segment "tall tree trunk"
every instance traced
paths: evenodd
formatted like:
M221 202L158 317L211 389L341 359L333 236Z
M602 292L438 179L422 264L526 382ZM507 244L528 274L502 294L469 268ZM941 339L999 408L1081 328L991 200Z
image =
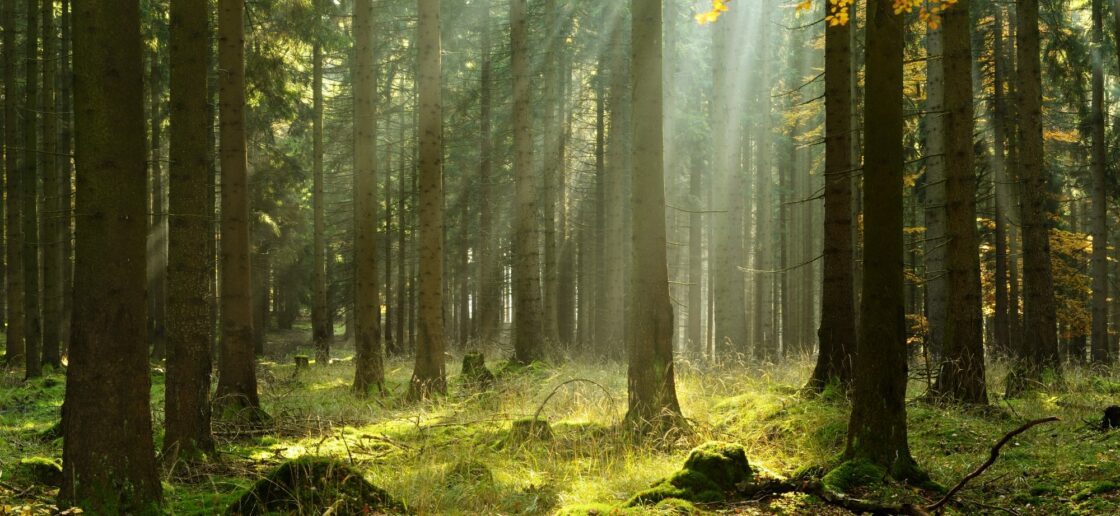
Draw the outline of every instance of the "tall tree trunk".
M77 168L79 175L76 212L82 214L76 226L75 303L63 413L63 479L59 499L97 514L158 512L161 490L153 444L150 405L150 382L146 322L146 165L139 2L77 2L74 19L75 107Z
M444 360L444 330L442 284L444 272L443 261L443 190L441 61L441 17L439 0L418 0L419 21L417 29L419 46L418 69L419 103L419 205L420 225L418 335L416 363L411 383L410 395L414 398L424 398L432 394L446 393L446 380Z
M313 157L313 257L312 300L311 313L313 342L316 352L316 364L329 365L331 343L333 339L333 325L328 302L327 269L327 250L325 192L323 161L324 152L323 137L324 104L323 95L323 56L322 41L316 36L313 45L313 77L312 81L313 97ZM318 26L322 15L320 0L315 0L315 18Z
M166 270L168 262L167 230L164 206L163 178L161 148L162 119L161 104L162 89L159 56L157 49L152 49L149 56L150 76L149 86L150 106L148 115L150 122L149 142L150 146L151 224L149 231L148 248L149 255L148 266L149 312L149 338L152 345L152 358L158 361L164 359L166 352ZM44 226L44 232L49 231Z
M944 53L945 37L941 28L929 28L927 35L927 99L925 109L929 114L925 119L925 147L924 210L925 224L924 255L925 269L924 282L926 290L926 314L929 329L925 341L926 349L936 355L942 353L949 309L948 290L948 277L946 269L947 239L946 184L945 88Z
M601 51L597 58L595 84L595 108L596 114L595 131L595 208L593 229L595 241L594 268L594 294L591 345L588 350L601 356L605 354L607 341L612 330L606 327L607 320L608 298L610 288L607 282L609 265L607 261L607 201L606 132L606 82L605 77L607 64Z
M544 28L545 54L542 73L543 77L543 92L540 104L543 104L543 156L541 162L543 184L541 201L543 254L542 310L543 338L551 345L555 345L559 339L558 312L559 269L558 264L559 257L557 236L558 188L561 165L557 159L557 154L560 144L560 104L561 86L559 82L559 19L556 0L544 0Z
M634 216L632 293L633 313L629 320L628 345L629 361L628 378L629 410L626 417L628 424L660 431L679 422L681 414L675 390L673 358L673 310L670 299L666 255L662 73L662 0L631 0L632 17L631 40L633 71L631 78L634 112L633 139L634 189L631 201Z
M210 318L212 263L207 256L210 252L211 224L209 177L212 149L209 145L208 47L210 43L208 3L191 0L173 0L171 4L170 59L170 137L167 298L167 341L164 456L187 460L215 452L211 430L210 390L212 369L211 346L213 329Z
M865 125L864 206L864 258L859 351L855 362L851 412L845 459L863 460L884 468L895 479L918 479L922 476L909 452L905 404L907 368L903 257L903 81L902 77L904 29L902 16L895 14L890 0L871 0L868 6L866 68L866 96L876 101L864 103L864 120L875 121Z
M1051 263L1049 233L1049 209L1050 191L1043 161L1042 94L1041 81L1038 0L1018 0L1016 41L1017 45L1018 79L1019 158L1018 168L1022 189L1021 221L1023 245L1023 302L1024 318L1023 345L1012 373L1008 376L1007 395L1014 395L1028 388L1031 383L1041 379L1044 369L1051 369L1057 372L1060 366L1057 344L1056 309Z
M21 174L16 150L20 144L17 140L18 109L16 93L17 89L16 14L15 1L8 1L3 4L4 27L3 42L4 80L5 85L4 114L5 178L6 200L5 204L6 280L6 362L9 367L25 362L24 301L24 290L22 259L22 227L19 197L21 189Z
M38 0L27 0L26 4L25 65L24 144L24 160L21 173L21 206L23 237L22 241L24 288L25 371L27 379L41 375L42 332L41 328L39 266L38 195L38 140L37 136L39 115L43 111L38 88L38 16Z
M244 409L259 409L255 364L250 242L250 219L245 126L244 0L218 0L219 134L221 181L221 236L220 243L221 265L221 336L219 362L219 379L215 398L223 418L241 417ZM250 410L243 413L253 418L256 411Z
M353 275L355 327L355 377L352 390L361 397L375 387L380 391L384 391L384 371L380 331L380 301L378 287L376 234L377 230L376 100L377 96L376 62L373 40L373 14L371 0L357 0L354 5L354 68L352 72L354 80L354 229L355 233L353 253L354 269Z
M405 111L402 106L398 118L398 140L401 144L399 150L397 197L397 268L396 329L396 333L399 344L398 351L405 351L407 342L405 338L405 314L412 313L406 300L406 294L409 290L407 282L406 249L406 240L405 227L409 225L406 217L405 204L406 194L405 181L407 168L405 157Z
M54 20L54 0L43 0L41 5L43 57L42 77L43 85L42 113L43 125L43 148L39 158L39 165L43 175L43 199L44 207L42 215L43 251L43 338L42 363L57 368L61 366L60 342L62 286L62 252L59 226L62 211L59 202L59 174L57 146L58 137L57 128L58 114L55 89L58 64Z
M819 351L815 368L809 382L809 388L818 391L832 381L848 387L852 380L852 363L856 348L856 329L852 269L853 251L852 247L851 178L854 166L850 120L852 115L852 93L850 88L852 52L850 36L855 21L850 19L848 24L831 25L825 29L825 180L824 201L825 207L821 309L821 321L818 336ZM855 10L846 7L850 15Z
M976 192L977 174L973 164L973 141L974 121L970 3L960 1L943 12L943 67L945 116L943 122L946 159L954 165L946 168L946 203L948 306L953 307L947 314L942 363L931 395L959 402L987 404L979 249L979 239L976 222Z
M513 91L514 169L516 189L513 260L514 288L514 361L526 364L544 357L541 342L543 331L540 267L539 234L537 228L538 195L533 164L532 115L531 98L531 73L529 65L528 20L525 0L511 0L510 9Z
M497 197L492 177L493 165L492 109L493 87L491 48L491 0L482 0L479 7L482 11L481 50L479 133L479 184L482 190L479 206L478 273L477 287L478 295L475 330L477 338L483 343L491 343L497 339L501 314L501 297L502 269L496 247L498 236L494 221L493 204Z
M1092 316L1091 342L1093 363L1110 364L1112 356L1108 330L1109 326L1108 309L1109 281L1107 259L1108 236L1107 225L1108 200L1106 143L1105 138L1103 62L1103 0L1092 0L1092 53L1092 104L1091 108L1092 150L1092 205L1091 226L1093 239L1091 264L1092 276Z
M1005 62L1003 57L1004 37L1003 7L995 6L992 66L994 73L992 106L990 111L993 143L992 173L994 186L994 232L995 248L994 287L993 346L997 353L1006 354L1010 352L1010 315L1008 286L1008 225L1007 214L1010 210L1007 165L1007 112L1005 103L1004 84L1006 77Z
M61 64L59 98L60 128L59 159L59 200L60 212L59 239L61 243L62 265L62 304L60 342L64 349L68 345L70 338L70 321L73 308L73 233L72 156L72 83L73 79L71 69L71 0L62 0L61 25L61 45L60 56Z

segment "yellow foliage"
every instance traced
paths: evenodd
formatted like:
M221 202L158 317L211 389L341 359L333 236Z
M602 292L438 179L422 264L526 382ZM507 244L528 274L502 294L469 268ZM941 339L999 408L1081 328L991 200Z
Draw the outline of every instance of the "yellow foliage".
M696 21L701 25L704 25L716 22L723 13L729 10L727 3L728 4L732 0L712 0L712 9L706 12L700 13L695 16Z

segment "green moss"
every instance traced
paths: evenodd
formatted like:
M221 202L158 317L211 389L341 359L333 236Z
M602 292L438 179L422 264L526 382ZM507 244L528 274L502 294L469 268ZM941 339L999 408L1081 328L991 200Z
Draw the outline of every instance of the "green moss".
M1031 487L1029 491L1030 495L1038 496L1050 494L1054 494L1058 493L1058 488L1052 484L1046 483L1040 483Z
M692 450L685 462L684 469L701 473L722 489L728 491L734 490L738 484L751 478L751 470L744 448L738 444L712 441L704 444Z
M1072 497L1073 501L1082 501L1090 498L1096 495L1108 493L1120 490L1120 484L1112 481L1099 481L1097 482L1093 482ZM1032 490L1032 494L1036 494L1033 489Z
M639 492L629 499L625 506L631 507L656 504L664 500L673 498L702 503L722 501L726 498L724 491L714 482L702 473L687 469L682 469L648 489Z
M597 503L595 504L582 504L565 507L556 512L554 516L601 516L630 514L634 512L633 509L621 508L607 504Z
M61 486L63 481L61 464L53 459L42 457L31 457L21 459L16 470L16 475L40 485L55 487Z
M447 481L451 484L458 485L468 485L489 484L493 482L493 473L487 465L481 462L473 460L462 460L448 466L446 474Z
M850 460L844 462L826 474L821 480L824 485L836 491L847 492L854 488L878 484L887 476L886 469L867 461L861 460Z
M698 516L708 513L698 508L692 503L684 500L673 498L669 498L657 503L653 508L660 513L669 515L692 516Z
M303 514L320 514L329 508L339 514L365 514L371 511L395 513L404 512L404 507L383 490L369 483L360 473L344 463L325 458L309 457L286 462L257 483L228 508L228 515L253 515L274 512L295 512Z

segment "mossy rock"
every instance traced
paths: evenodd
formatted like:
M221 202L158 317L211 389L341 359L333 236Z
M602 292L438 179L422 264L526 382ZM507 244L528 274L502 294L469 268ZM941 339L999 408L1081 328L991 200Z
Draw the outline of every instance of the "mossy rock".
M284 463L265 478L260 480L228 508L227 515L262 515L271 513L304 514L322 514L329 510L335 514L406 514L405 507L394 499L385 491L368 482L359 471L344 463L324 458L302 458Z
M713 441L704 444L692 450L685 462L684 469L695 471L703 474L723 490L732 491L741 483L750 479L752 472L745 450L741 445L730 443Z
M16 475L28 479L36 484L53 487L60 487L63 482L62 465L53 459L42 457L22 458L16 468Z
M532 442L545 442L553 440L553 433L550 424L545 420L530 418L521 419L513 421L508 435L505 440L501 443L501 447L513 447L523 445Z
M888 475L885 469L868 461L860 460L850 460L844 462L826 474L822 479L823 485L840 492L846 492L854 488L878 484Z
M461 372L461 376L464 386L472 389L485 390L491 388L495 380L494 374L486 367L484 354L480 352L471 352L464 355Z
M494 478L491 469L485 464L481 462L472 460L462 460L448 466L446 473L446 478L449 484L458 485L472 485L489 484L493 482Z
M654 505L668 499L678 499L691 502L704 503L718 502L726 499L726 494L720 486L705 475L697 471L686 469L682 469L648 489L641 491L630 498L626 504L627 508L645 505Z

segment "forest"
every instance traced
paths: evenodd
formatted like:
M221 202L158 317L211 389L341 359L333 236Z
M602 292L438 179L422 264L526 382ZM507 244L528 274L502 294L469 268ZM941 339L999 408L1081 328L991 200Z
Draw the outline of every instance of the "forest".
M550 515L863 514L1120 515L1120 180L1120 0L0 0L3 181L0 200L0 515L81 514L546 514Z

